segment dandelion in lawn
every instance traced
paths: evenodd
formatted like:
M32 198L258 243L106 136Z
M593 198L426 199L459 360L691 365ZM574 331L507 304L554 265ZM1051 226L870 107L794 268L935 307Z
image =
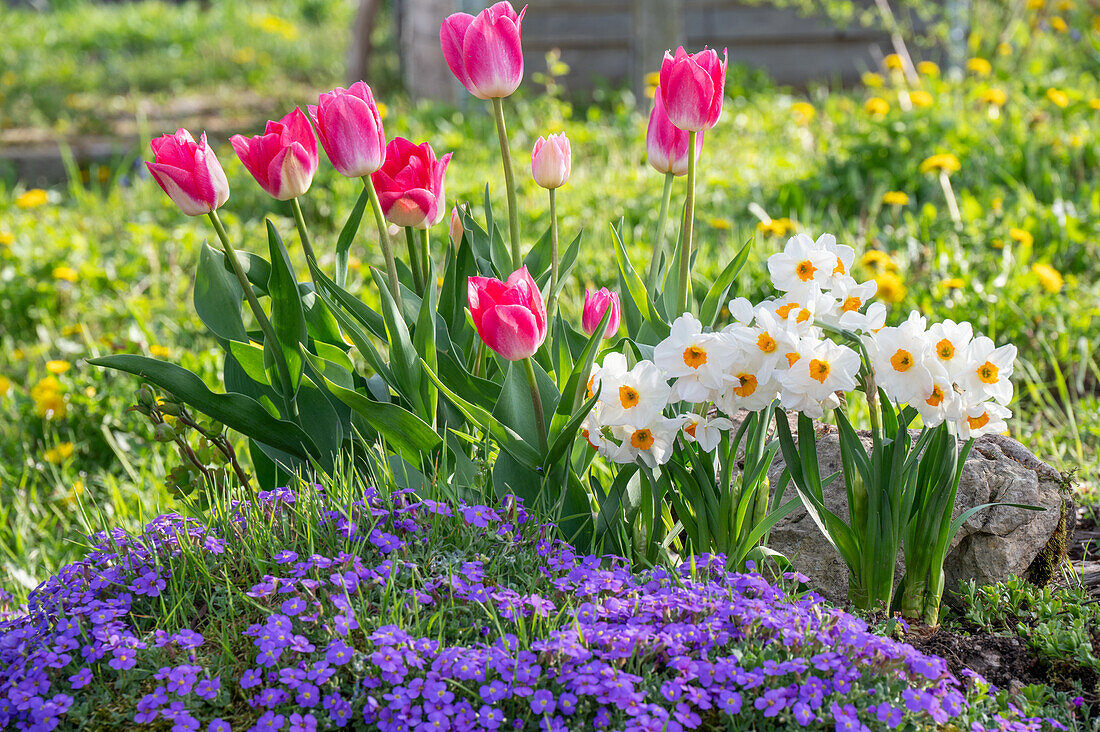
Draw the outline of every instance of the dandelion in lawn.
M63 419L67 413L67 407L60 382L52 375L42 379L31 388L30 395L35 405L35 412L37 416L51 420Z
M158 344L154 344L149 346L150 355L157 358L167 358L171 356L171 349L167 347Z
M1034 242L1034 238L1032 234L1026 230L1019 228L1011 228L1009 231L1009 238L1027 247L1031 247Z
M794 229L794 225L790 218L782 217L783 218L770 219L767 221L762 221L757 224L757 230L764 234L780 237L784 236Z
M13 234L7 231L0 231L0 246L7 247L14 243L15 238ZM1100 101L1100 100L1093 100L1096 101Z
M1064 109L1069 105L1070 101L1069 96L1062 90L1055 88L1049 88L1046 93L1047 99L1056 106Z
M864 85L871 88L877 88L882 87L884 83L884 79L880 74L872 72L866 72L862 74L861 79Z
M950 173L960 170L961 166L960 162L955 155L948 153L943 153L930 156L920 163L920 169L921 173L936 172L947 203L950 215L955 224L961 224L961 217L956 198L950 180Z
M909 100L913 107L920 108L924 108L932 106L934 100L932 96L929 92L922 90L916 90L909 93Z
M51 274L54 279L72 283L76 282L78 278L78 273L74 268L67 266L58 266L53 269Z
M11 389L12 383L10 379L0 374L0 397L4 397L9 393Z
M48 196L46 191L42 189L31 189L18 196L15 200L16 207L27 209L35 208L44 205L48 202Z
M965 283L963 279L956 277L944 279L941 284L943 288L949 290L956 289L960 289L964 287Z
M903 63L901 58L897 53L893 53L886 56L883 61L884 67L888 70L903 70Z
M984 102L992 107L998 108L1004 106L1007 100L1007 95L1005 91L999 88L991 87L982 91L979 97L980 101Z
M860 257L860 265L874 272L897 271L897 265L888 253L878 250L868 250Z
M83 481L78 479L73 482L71 490L66 494L63 500L66 505L70 507L74 506L77 502L79 496L83 495L85 489L85 485Z
M878 273L874 278L877 285L877 297L882 300L888 303L895 304L901 302L905 297L907 293L907 288L902 280L895 272L889 271Z
M59 465L71 458L74 452L74 446L72 442L64 442L56 445L56 446L45 451L43 457L47 462L55 465Z
M49 360L45 366L47 371L52 374L59 375L63 374L70 370L71 366L70 362L63 360Z
M864 111L868 114L874 117L880 118L886 115L890 109L890 105L888 101L880 97L871 97L865 102Z
M1100 111L1100 98L1091 98L1088 103L1089 107L1094 110ZM0 238L2 238L3 234L0 234Z
M922 61L917 64L916 69L919 74L934 78L939 77L941 72L940 67L935 63L931 61Z
M1063 289L1064 283L1064 279L1060 272L1048 264L1038 263L1032 266L1031 271L1038 279L1041 286L1048 292L1055 294L1059 293Z
M1053 30L1059 33L1066 33L1069 29L1067 22L1060 16L1053 16L1050 20L1050 25Z
M797 124L804 126L808 125L812 121L816 115L816 110L814 106L808 102L800 101L791 105L792 116Z
M733 226L729 220L715 217L716 218L710 218L708 222L712 228L719 230L728 230Z
M884 205L897 206L904 206L908 204L910 199L907 193L900 191L887 191L882 198L882 202Z
M966 70L980 76L985 76L992 73L992 65L988 60L979 57L975 57L968 60L966 64Z

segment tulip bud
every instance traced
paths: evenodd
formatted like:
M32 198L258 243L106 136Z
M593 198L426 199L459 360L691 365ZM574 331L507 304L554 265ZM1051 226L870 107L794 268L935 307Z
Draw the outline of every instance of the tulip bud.
M603 287L594 293L586 289L585 298L582 315L582 326L586 334L590 336L596 331L608 308L612 310L603 337L605 339L612 338L619 329L621 314L621 307L618 293Z
M479 336L492 349L507 360L516 361L529 357L535 353L545 340L547 332L547 314L540 290L524 265L511 274L505 283L493 278L481 277L469 277L468 298L470 312Z
M521 22L527 6L517 15L509 2L501 1L480 12L476 17L465 13L456 13L445 19L440 29L440 42L444 57L451 71L472 95L481 99L508 97L518 88L523 76L523 58L520 33Z
M156 160L145 164L156 182L186 215L196 216L210 213L223 205L229 198L229 187L227 179L214 151L208 147L205 132L197 143L186 129L181 128L173 135L165 135L150 142Z
M366 83L359 81L346 90L338 87L332 91L320 95L318 105L308 107L308 112L317 130L321 143L334 167L343 175L354 178L373 173L381 167L385 159L386 142L380 113L370 88Z
M654 169L662 173L672 173L677 176L687 175L688 167L688 154L689 136L687 131L679 129L669 121L659 91L655 94L653 107L648 123L646 140L647 146L647 160ZM696 161L701 153L704 133L700 131L696 136Z
M660 71L659 90L668 118L677 128L688 131L698 131L713 128L721 115L728 55L724 49L722 60L714 49L707 49L695 54L687 54L682 47L678 47L675 56L666 51Z
M460 244L463 238L464 232L461 215L457 205L452 208L449 225L449 235L452 242L456 247Z
M560 187L568 180L571 170L571 155L569 139L563 133L549 135L546 139L540 136L535 142L532 154L532 177L539 186L548 189L554 189Z
M264 134L248 138L235 134L230 140L239 158L263 189L270 195L279 200L289 200L304 194L309 188L318 165L318 155L317 142L309 122L304 113L297 107L278 122L268 121Z

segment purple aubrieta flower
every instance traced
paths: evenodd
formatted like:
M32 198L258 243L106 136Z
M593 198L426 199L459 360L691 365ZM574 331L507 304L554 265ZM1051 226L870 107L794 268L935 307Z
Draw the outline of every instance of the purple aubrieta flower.
M68 678L72 689L81 689L88 685L93 679L93 675L90 669L85 667Z
M214 718L209 724L207 728L207 732L231 732L231 727L229 723L219 718Z
M240 681L240 687L243 689L248 689L256 686L262 682L262 675L260 670L256 669L249 669L244 672Z

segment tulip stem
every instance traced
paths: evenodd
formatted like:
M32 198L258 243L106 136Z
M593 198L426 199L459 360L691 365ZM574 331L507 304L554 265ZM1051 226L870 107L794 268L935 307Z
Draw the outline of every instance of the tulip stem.
M415 289L418 295L422 295L423 291L422 266L418 249L412 227L405 226L406 241L410 259L410 268L412 271Z
M689 300L690 270L695 202L696 164L696 157L694 153L698 131L689 131L688 152L688 190L686 200L685 215L679 275L679 308L674 317L687 312Z
M504 116L502 99L497 96L492 99L502 159L507 194L512 262L513 268L519 268L522 263L520 247L519 219L517 206L514 175Z
M291 381L288 367L272 325L264 312L240 263L236 252L230 242L226 231L215 209L208 214L215 230L222 244L224 254L241 286L245 297L263 333L266 347L272 347L274 359L281 383L289 390ZM284 392L284 398L289 415L296 421L299 417L296 399L293 393Z
M311 241L308 232L298 197L291 199L291 204L293 212L303 249L309 261L313 263L318 263L311 245Z
M553 321L555 311L557 286L559 275L559 244L555 192L554 188L548 189L551 224L551 275L547 301L547 322L549 323Z
M395 260L385 220L377 194L369 175L363 175L362 180L367 191L378 229L380 245L385 259L390 291L399 308L401 307L400 283L397 272Z
M534 410L540 450L540 453L545 456L548 449L544 415L541 397L531 357L523 358L526 375L529 383Z
M668 212L670 204L672 186L675 175L671 172L666 172L660 210L659 214L652 259L646 281L648 289L652 294L656 286L657 269L663 252L663 241Z
M429 280L430 257L429 230L426 228L420 231L420 239L422 259L422 277L425 288L434 286Z

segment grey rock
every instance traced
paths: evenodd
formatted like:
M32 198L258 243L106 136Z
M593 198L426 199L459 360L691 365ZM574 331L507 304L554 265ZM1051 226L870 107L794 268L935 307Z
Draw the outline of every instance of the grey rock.
M945 599L950 600L950 594L960 583L973 579L983 585L1025 573L1050 542L1058 530L1063 510L1065 479L1054 469L1037 458L1016 440L998 434L978 438L965 464L956 499L954 518L973 506L995 501L1043 507L1044 511L997 506L977 512L966 521L955 536L945 562ZM848 573L844 563L803 508L798 508L773 527L768 546L789 558L796 569L809 577L811 586L830 601L845 602L848 589ZM818 424L818 457L822 477L842 469L836 428ZM824 490L825 505L847 522L848 508L843 479L839 478ZM783 468L782 454L778 455L769 473L772 487L776 486ZM894 572L899 579L905 566L900 551ZM793 485L789 485L784 500L795 495ZM866 435L863 440L868 447L872 440Z

